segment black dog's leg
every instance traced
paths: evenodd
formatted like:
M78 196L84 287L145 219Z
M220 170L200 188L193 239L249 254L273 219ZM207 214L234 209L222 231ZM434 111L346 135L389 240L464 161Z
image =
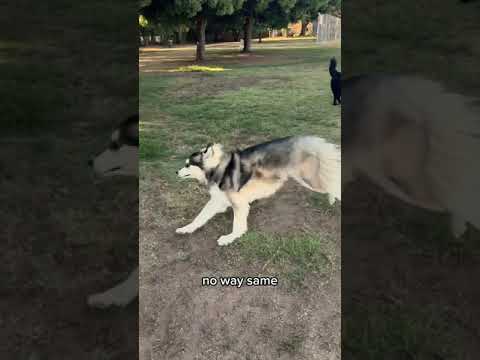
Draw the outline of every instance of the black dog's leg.
M339 97L335 96L334 97L333 105L336 106L336 105L341 104L341 101Z

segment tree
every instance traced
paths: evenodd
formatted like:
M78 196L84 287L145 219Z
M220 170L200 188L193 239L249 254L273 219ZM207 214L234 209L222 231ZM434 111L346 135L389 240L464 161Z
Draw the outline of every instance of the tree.
M294 22L301 21L301 29L300 36L305 36L307 27L309 23L313 20L317 18L319 12L328 12L325 10L329 9L330 3L336 2L340 2L340 0L297 0L297 1L291 11L291 21Z
M226 24L225 29L226 31L230 31L233 35L234 41L239 41L241 37L243 29L243 18L240 12L236 12L227 18L228 23Z
M207 32L213 33L215 41L222 37L226 34L230 33L233 37L234 41L239 41L242 33L243 25L243 18L240 12L238 11L230 15L215 18L214 21L210 22L208 27Z
M150 0L139 0L138 4L139 12L138 20L139 30L140 35L142 36L146 45L148 42L147 35L151 27L150 21L148 20L146 16L143 15L143 9L150 4Z
M342 9L342 1L340 0L330 0L327 5L327 7L326 12L336 16L341 17Z
M256 17L260 14L267 8L269 3L275 0L246 0L242 9L243 21L243 47L242 51L246 53L251 51L251 42L253 29Z
M258 42L261 43L264 35L270 28L268 25L268 24L260 22L258 18L254 26L254 31L257 35L258 39Z
M341 0L327 0L329 1L325 1L318 11L318 12L326 14L330 14L339 17L341 17Z
M159 17L174 19L178 22L188 20L194 23L197 41L196 58L197 61L203 61L205 57L205 47L206 43L205 32L208 21L213 21L217 16L231 15L242 7L244 0L152 0L151 4L147 6L149 13Z
M242 51L247 53L251 51L251 43L253 28L256 22L263 24L267 24L271 22L277 22L281 19L288 24L288 15L290 10L295 4L297 0L246 0L242 9L242 11L244 18L244 46Z
M139 31L141 36L145 39L146 37L146 30L149 23L147 19L142 15L139 15L138 21L139 23Z
M153 37L158 36L161 43L165 43L177 37L180 42L182 39L182 34L188 31L187 22L188 24L188 19L183 19L179 17L168 17L164 15L158 15L147 6L140 9L139 24L140 33L145 40L146 44L156 41Z
M277 1L271 1L267 7L264 11L257 15L256 22L256 27L262 30L270 30L284 28L288 26L289 20L289 14L281 4Z

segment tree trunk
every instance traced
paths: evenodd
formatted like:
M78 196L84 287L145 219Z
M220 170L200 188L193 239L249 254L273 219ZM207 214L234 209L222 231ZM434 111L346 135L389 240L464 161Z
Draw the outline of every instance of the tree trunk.
M179 44L183 44L184 40L183 41L184 33L182 29L180 29L175 33L176 37L176 43Z
M206 42L205 33L207 22L205 18L206 17L200 16L196 18L196 30L197 42L196 57L196 61L203 61L205 58L205 46Z
M234 41L236 42L240 41L240 32L238 31L232 31Z
M141 45L143 46L147 46L147 43L146 32L144 28L141 28L140 31L140 35L143 40L143 43L141 39L140 42L141 40Z
M304 19L302 19L301 24L301 29L300 36L305 36L306 34L307 27L309 23L308 20Z
M243 53L247 53L251 52L251 41L252 37L253 21L253 16L249 15L245 17L244 30L244 44Z

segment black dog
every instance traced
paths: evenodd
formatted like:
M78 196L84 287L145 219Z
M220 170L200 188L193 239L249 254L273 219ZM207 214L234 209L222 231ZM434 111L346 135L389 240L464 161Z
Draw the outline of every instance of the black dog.
M337 62L335 58L330 59L329 72L331 76L331 88L333 96L333 105L341 104L341 72L340 72L336 70L337 64Z

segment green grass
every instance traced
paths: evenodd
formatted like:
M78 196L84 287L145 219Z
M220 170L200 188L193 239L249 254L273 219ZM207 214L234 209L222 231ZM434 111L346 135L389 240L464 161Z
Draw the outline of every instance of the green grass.
M205 195L196 184L190 183L186 186L176 178L175 171L181 167L188 155L210 142L222 142L227 148L240 147L283 136L306 134L318 135L338 144L340 137L340 107L332 107L328 68L329 59L333 56L340 58L340 49L320 47L311 40L281 42L267 42L254 50L253 59L240 58L233 62L228 60L240 56L238 49L208 49L208 66L185 66L185 63L155 72L140 73L140 128L141 190L161 178L166 187L167 207L180 216L195 216L191 213L194 203L201 207ZM237 249L246 260L256 259L265 262L266 266L282 273L289 283L299 287L309 273L324 274L332 269L334 253L334 240L320 234L278 235L249 232L239 241ZM333 216L339 214L319 198L312 197L312 206ZM230 71L210 71L213 69L227 69ZM172 49L164 54L171 56ZM175 55L182 56L182 50ZM183 60L188 59L188 53Z
M304 336L296 335L294 335L280 342L278 349L279 353L287 353L291 355L298 353L298 352L305 340Z
M342 346L344 354L348 357L354 354L355 358L361 358L373 360L394 359L462 359L462 355L456 352L454 345L458 347L457 340L451 335L458 331L455 324L451 323L451 317L447 311L433 307L421 308L415 308L398 305L374 304L378 308L372 309L357 308L355 315L346 316L342 332L344 341Z
M262 60L257 62L241 61L225 64L224 56L239 56L238 50L209 50L210 68L224 67L231 70L223 72L210 72L140 73L140 139L141 181L148 183L161 177L168 188L171 207L177 209L179 215L187 210L185 204L200 203L204 200L199 193L200 189L191 183L187 186L177 180L175 173L183 164L188 155L210 142L222 142L227 148L244 146L278 137L300 134L310 134L322 136L336 143L340 138L340 107L331 106L330 80L327 67L331 56L340 57L340 48L321 48L312 41L289 41L278 44L269 42L254 51L254 55ZM339 215L329 205L321 206L314 197L312 205L331 215ZM297 276L302 279L303 270ZM196 65L188 68L198 69Z
M136 85L136 79L124 74L129 73L135 75L136 64L132 60L137 51L136 44L132 44L132 30L125 29L118 31L118 23L130 23L132 14L136 10L134 3L118 7L113 0L97 1L89 0L75 5L75 12L70 4L57 0L47 3L37 2L33 4L22 3L12 9L13 13L6 11L0 14L0 18L5 27L2 38L0 42L0 76L2 83L0 90L0 111L5 115L2 120L4 131L11 132L16 135L33 132L58 131L60 126L71 126L73 121L96 121L88 112L92 107L92 103L102 97L120 97L124 103L127 94L136 104L137 90L132 84L132 80ZM29 30L18 31L16 27L20 15ZM86 44L88 44L88 59L84 57Z
M29 131L40 128L51 126L53 121L58 119L58 115L64 109L64 104L67 100L64 93L65 77L60 70L53 67L47 67L34 64L30 64L27 72L23 63L16 63L14 58L7 58L6 63L2 64L2 71L0 72L3 84L0 88L0 96L2 100L0 107L1 112L9 115L4 118L4 125L6 129L25 130Z
M331 96L329 86L328 61L331 56L340 56L339 49L321 48L309 41L307 48L257 49L255 55L272 58L272 64L267 64L263 61L257 64L229 64L229 72L194 72L188 76L184 73L144 73L140 75L141 155L141 161L150 164L156 163L162 171L165 167L166 154L165 147L177 155L167 160L180 163L189 154L210 141L220 141L227 146L236 146L287 135L304 134L319 135L337 143L340 138L340 108L331 106ZM223 53L217 50L214 55Z
M368 2L364 1L349 2L344 4L344 11L348 13L360 13L364 15L349 23L343 34L349 41L343 45L342 52L349 60L349 66L342 72L347 76L361 73L378 72L412 73L443 81L452 86L458 86L461 90L471 89L479 90L478 80L480 75L480 68L475 65L480 53L480 48L475 45L479 35L478 16L480 5L476 2L466 5L458 1L437 2L432 0L423 0L419 2L402 1L378 3L374 6L368 6ZM435 15L430 11L435 7Z
M242 257L247 260L256 259L264 262L263 271L270 267L273 271L278 272L282 275L295 287L301 286L307 274L312 273L321 274L325 274L329 273L333 266L334 261L334 241L326 236L322 237L317 234L306 234L286 236L280 236L255 232L249 232L241 238L238 244Z
M477 262L479 234L471 230L466 239L453 242L448 223L449 219L439 219L438 215L426 216L410 210L388 216L383 223L371 227L352 225L344 233L356 234L360 238L371 239L379 236L401 238L404 244L400 250L409 254L408 260L415 272L415 278L421 285L412 280L407 283L393 280L390 286L398 291L400 304L391 304L386 300L367 309L360 307L361 299L355 307L342 303L342 311L345 322L343 338L349 341L344 345L343 355L348 358L383 359L463 359L468 357L462 352L472 350L462 342L462 335L470 333L465 324L470 324L470 314L464 315L462 309L473 305L459 307L448 295L463 286L461 280L456 288L448 278L462 277L472 272L472 268ZM478 24L479 2L463 4L459 1L436 2L432 0L421 1L377 2L374 7L366 1L344 2L343 12L363 14L343 28L343 35L348 41L343 44L342 52L349 65L342 70L345 76L376 72L416 74L442 82L450 89L475 96L480 96L480 68L476 64L480 55L480 47L476 46L480 31ZM358 290L363 295L363 304L380 295L385 284L376 287L379 278L373 275L369 286L362 282ZM382 271L388 274L394 263L388 264L379 259L380 263L374 262L362 275L367 276L370 271ZM442 308L452 308L459 312L455 319ZM441 303L442 309L431 308ZM354 274L347 274L347 279Z
M341 216L341 209L340 204L337 200L332 206L329 202L328 197L326 194L313 193L310 197L309 200L310 205L315 208L327 215L336 216Z

